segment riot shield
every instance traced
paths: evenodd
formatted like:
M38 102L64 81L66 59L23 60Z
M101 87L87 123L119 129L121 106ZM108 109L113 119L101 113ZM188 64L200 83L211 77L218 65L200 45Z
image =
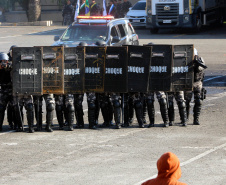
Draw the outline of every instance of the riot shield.
M64 94L64 66L63 62L64 60L63 47L61 46L44 46L43 49L43 57L42 55L43 63L43 93L46 94Z
M64 48L64 93L67 94L83 93L84 91L85 65L84 54L85 56L85 48L83 47L70 47L68 48Z
M171 89L171 82L172 62L172 45L149 45L145 47L152 47L151 63L150 70L149 91L170 91Z
M134 46L130 45L129 47L128 45L128 92L146 92L148 91L149 81L149 71L151 59L151 47L138 46Z
M108 46L107 49L106 53L105 68L104 88L104 91L107 92L123 93L127 92L128 84L127 62L128 64L127 56L128 48L125 46L120 47L112 46Z
M172 92L185 91L192 91L193 85L193 76L194 78L193 72L194 74L193 67L193 60L194 56L193 52L194 50L194 46L192 45L174 45L173 48L173 56L172 73L171 86L171 90Z
M96 92L103 93L104 91L104 71L105 63L106 47L91 46L87 46L86 48L85 59L85 91L88 92Z
M14 47L12 51L13 60L12 58L13 66L12 72L13 86L13 95L41 95L43 94L42 81L42 75L43 77L42 68L42 48L40 47Z

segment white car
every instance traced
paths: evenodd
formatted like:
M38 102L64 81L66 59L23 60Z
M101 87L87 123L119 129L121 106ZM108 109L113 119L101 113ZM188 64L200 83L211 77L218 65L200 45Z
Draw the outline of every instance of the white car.
M125 17L125 18L129 19L129 20L133 26L146 26L146 15L147 17L146 10L146 0L142 0L140 1L139 1L131 8L130 9L127 13Z

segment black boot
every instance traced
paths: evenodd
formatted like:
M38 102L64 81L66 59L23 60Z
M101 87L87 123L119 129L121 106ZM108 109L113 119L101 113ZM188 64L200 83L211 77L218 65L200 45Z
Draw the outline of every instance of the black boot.
M17 127L16 131L19 132L23 132L24 131L23 122L23 121L22 106L19 106L19 104L17 104L14 106L15 118Z
M135 104L135 110L138 123L140 128L144 128L144 127L143 118L142 120L143 116L143 107L141 102L140 101L136 101Z
M153 127L154 127L155 118L155 114L154 101L149 99L147 101L148 117L149 115L150 125L149 123L148 128Z
M101 104L100 105L103 118L104 122L100 127L104 128L105 127L110 127L109 113L107 103L105 102L101 102Z
M186 111L187 117L187 121L189 121L190 109L191 105L190 107L190 102L186 102Z
M187 119L186 110L186 106L185 102L178 102L178 105L180 117L182 126L187 126Z
M95 104L94 102L88 102L88 113L89 127L91 129L96 129L95 122L96 122L95 115L96 115Z
M143 100L143 123L146 124L147 123L146 120L147 108L147 104L145 100Z
M84 118L83 117L84 113L82 109L77 109L77 126L75 127L80 128L84 128Z
M61 105L56 105L56 114L59 125L59 130L63 130L64 129L63 126L64 128L64 123L63 110L63 106Z
M199 121L199 117L201 112L201 100L199 99L194 101L196 102L195 103L193 111L194 113L194 119L193 124L196 125L200 125Z
M169 126L172 126L174 123L175 117L174 102L172 101L167 102L169 103L168 112L169 122Z
M164 123L164 127L168 127L169 125L168 111L167 106L166 99L160 99L159 102L160 106L160 110L162 118Z
M54 105L53 103L49 103L47 106L47 110L46 121L46 126L45 130L48 132L53 132L52 128L51 127L53 119L53 115Z
M69 123L68 121L69 125L68 123L68 129L69 131L73 131L74 117L74 106L72 105L68 105L67 109L68 111L68 119Z
M33 105L34 104L30 103L26 106L27 114L27 118L29 130L29 133L34 133L34 116Z
M0 104L0 131L2 131L2 127L4 119L5 111L5 107L4 106Z
M116 127L114 128L119 129L121 128L121 122L120 124L121 116L121 106L119 101L115 101L113 102L114 108L114 116Z

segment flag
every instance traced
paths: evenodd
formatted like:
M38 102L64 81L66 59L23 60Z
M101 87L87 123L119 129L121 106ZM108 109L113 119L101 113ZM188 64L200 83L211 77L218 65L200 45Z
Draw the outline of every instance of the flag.
M103 0L103 16L106 16L107 15L106 8L106 4L105 0Z
M86 0L85 5L85 14L86 16L90 16L89 4L88 0Z
M74 21L77 21L77 16L79 15L80 1L81 0L77 0L76 8L75 12Z

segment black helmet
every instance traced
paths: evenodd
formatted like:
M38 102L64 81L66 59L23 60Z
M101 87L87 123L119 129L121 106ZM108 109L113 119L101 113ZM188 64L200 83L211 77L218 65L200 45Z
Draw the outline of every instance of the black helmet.
M85 42L81 42L80 41L79 46L86 46L89 45Z
M0 61L3 60L9 60L9 58L7 54L5 53L0 53Z
M99 42L98 40L95 44L98 46L106 46L106 42L104 41L99 40Z
M13 49L11 48L18 47L17 45L12 45L9 50L10 51Z

